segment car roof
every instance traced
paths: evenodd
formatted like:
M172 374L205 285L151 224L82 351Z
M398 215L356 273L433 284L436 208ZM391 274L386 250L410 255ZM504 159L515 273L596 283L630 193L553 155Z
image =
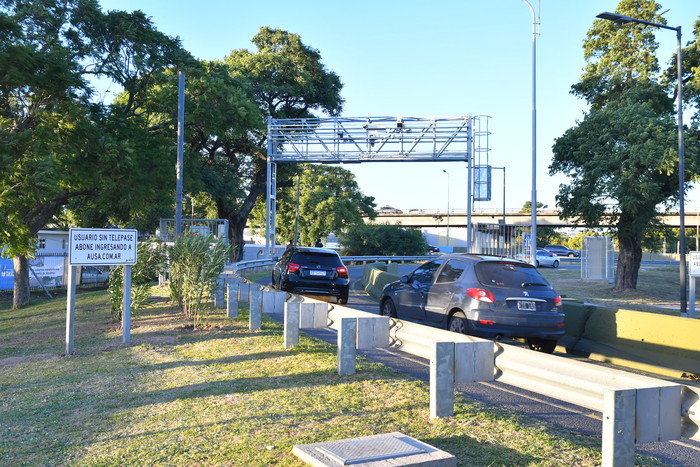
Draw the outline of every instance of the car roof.
M322 253L333 254L337 255L337 252L334 250L325 248L313 247L309 247L297 246L295 247L291 247L293 248L298 252Z
M505 261L512 262L521 263L525 265L529 265L529 263L510 257L504 256L491 255L468 253L451 253L438 256L436 259L450 259L454 258L459 259L467 259L475 262L482 261Z

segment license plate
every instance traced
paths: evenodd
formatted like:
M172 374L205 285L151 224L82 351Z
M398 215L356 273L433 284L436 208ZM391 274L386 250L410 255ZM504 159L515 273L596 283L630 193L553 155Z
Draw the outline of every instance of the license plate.
M309 273L309 275L314 276L326 276L326 272L322 270L310 270Z
M536 311L536 303L533 301L525 301L519 300L517 306L519 310L530 311Z

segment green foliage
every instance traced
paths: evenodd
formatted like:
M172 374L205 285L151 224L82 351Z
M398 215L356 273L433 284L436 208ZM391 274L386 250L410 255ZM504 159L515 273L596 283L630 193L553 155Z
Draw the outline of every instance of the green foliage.
M641 82L650 82L659 70L658 61L655 55L658 44L655 40L655 29L642 27L638 24L620 25L608 20L596 19L588 32L584 45L584 56L586 63L580 82L572 86L572 92L588 101L595 108L599 108L608 102L618 100L625 90ZM662 24L666 23L665 19L656 12L662 7L652 0L621 0L613 12L643 20Z
M139 110L146 91L153 82L154 75L169 67L192 64L192 57L181 48L179 41L158 32L142 12L102 12L97 2L90 0L48 0L37 2L11 0L0 2L0 138L0 244L7 245L9 254L18 258L33 254L34 234L69 210L75 223L97 227L121 223L140 228L162 211L165 186L172 186L172 135L146 125ZM104 104L104 96L98 96L88 77L97 77L120 86L125 92L113 105ZM21 306L27 302L28 269L21 267L15 279L15 306Z
M187 318L193 320L193 325L196 329L202 320L202 313L205 304L214 292L216 285L216 280L223 271L230 248L224 239L215 240L212 235L204 236L185 231L169 250L170 270L170 295L172 300L177 302Z
M338 236L343 247L343 254L351 256L364 255L423 255L427 252L428 244L420 231L398 225L382 224L360 224L349 227L347 231Z
M297 207L296 198L299 186L299 245L313 245L316 239L326 237L330 232L339 233L345 231L352 226L364 224L363 216L375 217L374 198L362 194L353 173L341 167L322 165L300 164L298 177L299 185L278 189L277 202L277 227L278 243L287 243L294 240ZM259 199L252 214L251 225L261 228L265 227L266 206L263 199Z
M163 244L155 240L149 240L138 244L137 249L137 263L131 266L131 316L136 320L139 316L138 311L144 308L150 301L151 297L150 290L154 280L166 267L166 252ZM111 316L113 321L118 322L122 319L124 271L124 266L119 266L111 272L108 289L111 308Z

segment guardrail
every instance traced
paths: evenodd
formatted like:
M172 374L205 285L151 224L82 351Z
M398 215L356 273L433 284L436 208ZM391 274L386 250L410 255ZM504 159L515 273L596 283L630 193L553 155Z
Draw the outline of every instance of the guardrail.
M458 343L491 342L495 348L493 360L494 378L501 382L549 397L603 413L603 465L634 463L634 444L639 443L675 440L683 437L700 441L700 388L682 385L664 380L539 352L391 318L389 330L390 347L417 356L431 360L431 371L437 345L447 342ZM328 314L328 327L337 331L343 318L375 317L378 315L334 304ZM272 259L249 261L228 266L231 272L255 268L265 268L274 264ZM372 261L383 257L371 257ZM417 257L403 257L412 260ZM431 394L431 413L433 400Z

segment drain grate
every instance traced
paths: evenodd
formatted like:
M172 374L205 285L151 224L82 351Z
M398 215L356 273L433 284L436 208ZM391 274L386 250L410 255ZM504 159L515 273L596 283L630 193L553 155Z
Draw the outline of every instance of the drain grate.
M374 439L341 441L334 443L329 443L323 446L316 447L317 450L327 456L345 465L350 465L418 454L427 453L425 450L405 442L395 437L384 437Z

